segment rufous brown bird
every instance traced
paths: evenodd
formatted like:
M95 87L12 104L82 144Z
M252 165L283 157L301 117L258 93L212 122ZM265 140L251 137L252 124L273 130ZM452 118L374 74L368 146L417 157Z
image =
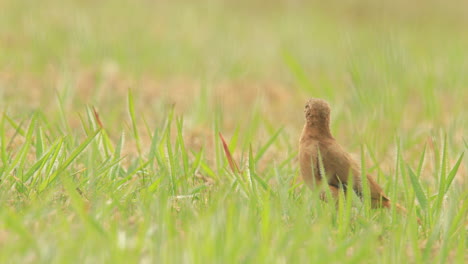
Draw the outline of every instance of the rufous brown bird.
M322 181L326 181L334 198L338 197L340 189L346 192L348 188L353 190L359 197L363 198L363 190L360 167L333 137L330 131L330 107L328 103L321 99L310 99L305 106L304 112L306 121L300 139L299 155L300 171L303 179L308 186L313 190L317 189L322 185ZM391 205L390 199L385 195L382 189L373 178L371 175L367 175L367 185L370 189L371 204L372 208L384 207L389 208ZM399 211L406 211L402 206L395 204ZM350 177L352 177L352 186L347 186ZM324 192L321 192L321 198L324 199Z

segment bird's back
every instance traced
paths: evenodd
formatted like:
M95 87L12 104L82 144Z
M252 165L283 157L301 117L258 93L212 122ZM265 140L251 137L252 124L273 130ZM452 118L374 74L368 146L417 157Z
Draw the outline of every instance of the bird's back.
M320 143L320 152L325 171L328 176L330 184L339 185L341 181L342 183L348 182L348 176L352 174L353 175L359 174L359 167L356 162L334 139L329 139L327 140L322 140Z

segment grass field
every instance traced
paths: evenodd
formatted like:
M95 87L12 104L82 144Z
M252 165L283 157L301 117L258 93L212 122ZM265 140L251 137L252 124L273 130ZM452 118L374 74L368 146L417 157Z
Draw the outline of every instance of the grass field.
M468 4L463 1L305 1L229 0L177 1L121 0L113 1L1 0L0 11L0 263L426 263L468 263L468 158L462 157L468 146ZM338 206L320 201L300 180L297 158L298 141L304 121L303 106L309 97L325 98L332 105L332 134L351 153L367 172L373 174L389 196L409 210L407 217L392 210L374 210L352 194ZM219 134L223 134L242 172L233 173L224 154Z

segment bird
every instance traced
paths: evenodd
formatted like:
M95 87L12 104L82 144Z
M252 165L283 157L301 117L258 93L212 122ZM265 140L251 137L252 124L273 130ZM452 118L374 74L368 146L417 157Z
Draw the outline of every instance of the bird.
M330 131L330 106L324 99L312 98L307 101L304 109L305 119L305 123L299 141L299 157L300 173L306 185L313 190L317 190L325 180L329 188L333 198L337 199L341 190L345 192L350 188L362 199L363 197L363 180L361 177L361 170L358 164L344 148L335 140ZM392 204L390 200L381 187L371 175L366 174L367 185L370 190L371 208L390 208ZM399 211L406 212L404 207L395 203L395 206ZM326 200L325 192L323 190L320 195L322 200ZM352 177L352 187L347 184L351 182L350 177Z

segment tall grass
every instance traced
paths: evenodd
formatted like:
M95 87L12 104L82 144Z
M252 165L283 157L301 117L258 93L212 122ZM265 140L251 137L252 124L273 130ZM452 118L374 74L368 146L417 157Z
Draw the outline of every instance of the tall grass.
M422 173L425 150L418 164L404 159L405 149L399 148L395 173L384 185L394 200L398 201L410 210L407 216L384 210L370 210L370 203L362 203L350 191L338 207L320 201L308 190L292 183L296 175L295 163L288 160L282 165L281 159L262 172L257 171L256 164L271 144L278 140L279 130L254 154L250 147L246 163L233 170L223 158L219 171L207 158L205 152L191 152L184 145L182 118L173 125L172 114L167 115L166 126L154 133L151 145L133 158L120 155L124 143L123 136L116 142L106 136L103 129L98 129L94 115L82 123L82 134L73 140L69 134L54 140L48 140L47 120L38 119L39 114L34 114L20 136L24 143L19 149L2 147L4 160L1 172L3 209L1 214L3 235L9 238L0 251L3 261L67 261L110 261L225 262L258 262L309 261L342 262L407 261L424 263L435 259L439 262L464 260L466 233L464 227L468 210L466 203L467 193L465 189L452 184L463 158L462 153L454 164L449 163L445 143L441 148L440 156L441 166L434 172L435 184L424 184ZM26 157L33 150L39 152L36 156ZM214 183L208 182L198 175L213 179ZM4 127L7 118L6 112L1 120ZM418 225L416 217L422 219L422 225ZM2 135L1 142L7 142L6 136ZM122 165L122 160L127 160L128 166ZM401 179L391 183L391 178Z

